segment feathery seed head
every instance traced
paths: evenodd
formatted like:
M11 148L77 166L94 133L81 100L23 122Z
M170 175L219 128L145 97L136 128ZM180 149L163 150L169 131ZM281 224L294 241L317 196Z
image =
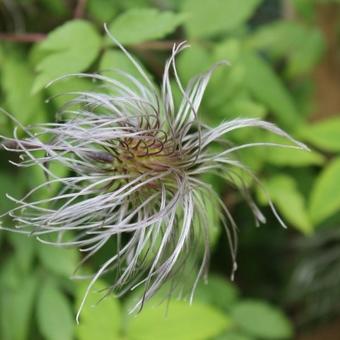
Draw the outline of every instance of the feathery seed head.
M118 278L112 284L112 289L119 295L139 285L144 285L144 295L134 308L141 308L145 300L150 298L166 280L180 275L186 266L192 265L188 258L201 260L192 291L208 267L209 257L210 220L207 205L213 203L227 234L235 271L237 241L235 231L236 225L227 207L208 183L204 182L202 175L210 172L234 184L235 180L234 170L241 170L258 182L257 178L233 156L236 151L245 148L261 146L286 146L296 148L307 148L273 124L256 119L237 119L225 122L214 128L201 123L198 117L198 111L206 87L216 65L205 73L197 76L184 88L177 73L175 56L187 46L184 42L174 46L170 58L166 63L160 92L125 48L115 41L141 74L143 81L121 71L116 71L126 78L124 82L99 74L76 74L72 76L89 78L100 81L103 85L92 91L72 93L76 96L61 109L61 121L32 127L24 127L17 120L13 138L3 137L3 148L21 154L22 162L16 165L22 167L39 166L47 176L47 180L19 200L11 197L18 205L10 213L16 224L17 231L34 235L43 242L63 246L77 247L85 253L82 262L86 261L111 240L115 240L117 248L92 277L86 295L99 277L115 270ZM290 142L287 146L267 143L252 143L230 147L221 138L230 132L245 127L260 128L287 138ZM265 218L251 198L246 188L238 186L258 222L264 222ZM35 193L45 192L48 187L56 183L61 185L59 192L55 196L33 200ZM170 83L171 72L182 97L181 103L176 108ZM51 167L54 162L68 169L68 176L60 177ZM223 151L213 152L208 146L220 143ZM25 139L18 138L19 127L27 134ZM204 247L203 255L197 244L203 241ZM279 218L271 204L274 214Z

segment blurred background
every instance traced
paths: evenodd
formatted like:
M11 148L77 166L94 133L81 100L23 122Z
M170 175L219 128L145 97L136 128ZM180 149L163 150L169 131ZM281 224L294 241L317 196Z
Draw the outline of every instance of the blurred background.
M161 79L163 66L174 42L187 40L192 47L180 55L177 62L179 74L185 84L196 73L206 70L214 61L226 59L231 65L217 71L208 87L199 115L211 126L236 117L259 117L275 123L312 148L310 153L286 149L256 149L240 152L239 157L261 178L278 210L290 228L284 230L272 215L266 199L252 182L247 183L257 202L263 207L269 223L257 229L247 207L234 189L209 179L233 213L239 225L239 266L234 283L229 282L230 262L227 241L216 221L211 226L215 231L209 283L199 285L192 307L185 301L171 301L168 314L164 312L164 304L155 308L147 307L138 316L129 316L127 311L136 296L134 292L119 300L112 296L97 304L98 298L95 292L91 294L77 327L75 314L86 283L69 280L81 257L77 250L53 248L42 244L32 238L0 231L0 340L45 339L49 340L166 339L196 340L201 339L248 340L263 339L340 340L340 24L340 0L166 0L0 0L0 105L24 124L53 121L55 114L66 98L55 94L76 90L90 89L95 85L83 79L72 79L44 88L49 81L67 73L104 71L113 68L136 72L123 55L104 34L103 23L107 23L113 35L137 57L156 83ZM19 198L44 179L37 169L19 170L10 164L17 156L0 149L0 214L14 207L6 194ZM258 130L246 131L228 136L234 143L246 143L258 140L277 141L271 136ZM87 271L91 272L115 250L109 244L88 263ZM13 122L0 112L0 135L12 136ZM109 277L97 283L99 289L107 287L113 278ZM6 216L1 218L4 226L11 227L11 220Z

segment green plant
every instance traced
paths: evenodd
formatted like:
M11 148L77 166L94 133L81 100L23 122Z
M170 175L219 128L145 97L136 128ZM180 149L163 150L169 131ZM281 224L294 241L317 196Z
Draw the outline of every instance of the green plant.
M259 25L253 19L263 2L259 0L245 1L162 1L158 8L154 1L142 0L116 1L113 7L101 0L89 0L86 7L86 19L73 19L73 9L68 2L39 0L14 1L16 7L2 7L0 25L2 31L9 31L0 35L0 105L26 125L52 121L56 109L65 103L65 98L56 94L94 88L93 82L78 78L70 79L45 88L55 77L74 72L110 72L107 68L118 68L137 75L117 48L106 38L102 30L104 20L110 28L141 62L146 72L157 82L161 75L160 66L164 61L164 51L172 47L174 41L189 40L192 47L181 55L178 61L178 69L184 83L195 74L206 70L211 63L225 58L232 65L217 71L207 89L200 114L205 122L215 126L222 120L244 117L261 118L272 121L312 147L311 153L289 150L239 150L239 157L265 180L265 186L283 218L291 228L279 235L286 247L297 234L310 235L337 223L340 206L339 195L339 143L340 125L339 118L335 117L311 123L310 118L314 108L313 85L310 75L319 62L326 47L322 34L313 23L314 2L292 1L300 13L306 13L304 21L277 20ZM76 330L72 317L79 287L67 280L81 258L74 250L55 249L38 243L31 238L0 232L0 309L0 338L6 340L35 339L41 337L48 339L65 339L87 333L86 327L107 327L113 332L124 329L122 321L103 326L98 319L84 316L84 323L93 321L93 325L83 326ZM267 336L250 329L252 323L235 327L238 313L246 311L264 316L269 309L240 300L240 310L231 312L232 298L219 307L220 297L208 297L215 289L207 289L205 299L208 305L207 312L217 323L216 329L225 329L226 335L208 333L221 339L246 339ZM43 174L34 170L14 170L7 160L18 161L4 150L0 150L1 212L5 213L14 206L5 197L6 193L17 198L21 197L43 180ZM244 214L245 207L235 190L226 189L219 179L212 176L208 180L224 200L232 203L232 209L245 218L240 227L240 237L247 233L253 221ZM259 142L281 143L264 132L246 130L231 136L232 143ZM213 271L226 271L219 255L224 254L220 232L215 232ZM269 228L251 235L249 244L241 245L247 250L258 244L258 237L266 237L268 247L277 247ZM273 295L278 296L289 273L279 266L276 258L272 257L267 266L286 275L275 282ZM104 314L103 320L111 313L121 317L125 312L117 312L120 302L113 302L115 307L108 307L110 299L98 304L96 315ZM18 24L24 17L28 30L38 35L14 34L11 26L4 26L9 21ZM89 265L92 272L115 246L109 243ZM0 134L9 136L13 128L12 122L0 114ZM36 199L45 199L52 196L58 188L53 186ZM259 192L255 192L257 200L266 209L269 201ZM253 181L235 174L252 191L256 190ZM252 286L260 285L265 278L253 276ZM285 331L280 336L290 338L290 326L282 326ZM270 229L275 229L276 224L269 216ZM66 318L49 320L48 314ZM148 322L135 323L136 330ZM9 219L3 218L2 225L9 225ZM215 217L211 216L214 226L218 228ZM198 302L198 314L203 306ZM199 288L196 300L200 301ZM59 334L60 327L65 333Z

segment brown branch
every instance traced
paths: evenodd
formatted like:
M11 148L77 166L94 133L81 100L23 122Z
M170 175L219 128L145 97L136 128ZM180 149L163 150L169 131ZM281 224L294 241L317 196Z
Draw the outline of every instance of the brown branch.
M41 33L24 33L20 34L10 33L0 33L0 41L7 41L23 43L28 43L37 42L41 41L47 37L47 34ZM171 50L174 44L179 42L177 41L151 41L128 46L132 49L139 50L154 50L158 51L167 50Z
M46 34L40 33L26 33L24 34L0 33L0 41L7 41L14 42L27 43L38 42L46 38Z
M147 65L156 75L161 76L162 76L164 69L163 70L163 65L160 61L156 56L156 55L149 50L147 50L141 49L139 52L140 56L141 56L144 58Z
M84 17L86 5L87 0L78 0L74 13L74 18L80 18Z

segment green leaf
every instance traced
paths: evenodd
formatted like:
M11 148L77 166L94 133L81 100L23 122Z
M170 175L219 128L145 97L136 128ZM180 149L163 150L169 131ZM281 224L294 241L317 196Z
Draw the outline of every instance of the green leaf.
M70 92L76 92L87 91L93 89L94 85L92 82L83 78L75 77L71 77L56 82L51 85L48 89L48 93L52 96L52 100L59 108L67 102L73 99L77 95L71 95Z
M152 339L173 340L202 340L214 337L230 326L230 318L210 306L198 303L191 305L183 301L171 301L167 310L164 304L154 303L154 299L146 305L141 313L129 318L127 326L127 337L132 340Z
M65 295L50 281L46 281L40 289L37 304L37 320L39 329L45 340L67 340L73 338L74 325L75 323L74 318L70 304Z
M318 30L309 30L302 40L299 45L291 55L289 59L287 71L290 77L296 77L311 72L320 61L322 56L325 49L325 44L321 32Z
M298 191L297 186L293 178L284 175L280 175L272 178L266 183L266 188L272 201L276 204L279 210L282 214L284 218L300 231L306 234L310 234L313 228L308 215L305 199L302 194Z
M77 334L79 340L92 340L94 339L99 340L118 339L121 325L121 314L118 300L112 294L106 297L101 301L100 301L104 294L103 289L109 289L108 285L102 281L97 281L94 285L86 301L83 309L80 315L80 323L76 330ZM77 294L78 305L79 305L84 295L87 285L82 283L79 287Z
M321 165L325 162L325 157L321 154L315 151L308 151L299 149L295 149L282 147L276 147L265 147L257 149L263 154L265 161L271 164L278 166L285 166L298 167L312 165ZM284 138L267 132L262 131L258 131L254 139L259 142L264 142L280 144L285 145L292 145L292 143L288 141Z
M140 73L123 52L115 50L107 50L103 55L100 61L99 68L102 74L106 75L110 77L114 76L115 79L123 83L133 87L136 86L125 76L120 74L116 70L121 70L135 77L144 84L145 80ZM143 68L143 65L141 65L144 71L148 77L152 80L152 76L148 72L148 71Z
M315 22L315 17L317 12L316 9L316 2L318 2L318 0L317 1L303 0L292 0L293 5L296 12L299 17L301 16L302 19L308 22Z
M57 247L52 245L40 244L37 248L39 258L41 262L46 268L59 275L65 276L67 277L71 276L77 266L79 257L77 251L74 249L66 249Z
M283 339L290 338L293 334L292 325L280 310L260 301L249 301L240 302L232 311L232 317L240 329L252 336L270 340L277 339Z
M4 135L8 135L12 132L10 128L9 127L9 123L8 119L4 114L0 113L0 133ZM0 101L0 106L3 107L5 106Z
M1 67L4 59L4 54L2 46L0 46L0 65Z
M216 45L216 46L213 50L213 57L215 61L227 60L232 66L239 60L239 57L242 50L243 45L241 40L237 38L233 37L231 37Z
M318 223L322 222L325 219L340 210L340 175L340 159L339 157L335 159L324 169L316 180L313 188L311 193L309 209L310 215L313 222Z
M107 22L113 19L113 17L117 14L118 10L117 6L113 3L109 1L105 0L89 0L87 3L87 9L91 16L96 19L96 20L102 24L103 22Z
M40 44L39 49L47 54L37 65L36 68L38 75L35 80L32 91L34 93L41 89L51 81L66 74L81 72L86 70L91 65L98 55L101 45L101 39L97 32L92 24L83 20L74 20L64 24L53 31L48 35L47 39Z
M217 307L224 311L229 312L231 308L236 302L239 294L237 288L231 283L225 279L219 276L209 275L208 282L207 284L201 281L197 288L195 292L195 297L194 301L203 303Z
M220 121L227 118L230 119L234 119L242 117L247 118L264 118L267 112L266 107L262 104L252 99L247 92L238 92L236 96L232 96L228 102L221 106L216 113L216 116L218 116ZM244 130L240 130L238 134L242 134L244 133L248 135L249 131Z
M297 167L311 165L322 165L324 162L324 156L314 151L309 151L283 148L277 149L279 148L273 148L267 153L266 160L270 163L279 166L292 166Z
M211 58L209 52L203 46L194 43L191 47L185 50L178 56L177 65L179 72L184 83L188 83L190 79L198 74L208 70L211 65Z
M248 336L241 333L232 331L230 333L229 331L219 336L214 338L214 340L255 340L255 338L251 337Z
M217 200L215 196L210 196L200 195L200 199L202 202L202 206L205 209L207 217L207 223L209 224L208 235L210 248L213 249L219 239L221 233L220 218L220 212L218 207L219 205ZM201 231L201 226L200 221L198 216L195 216L193 223L193 227L199 235ZM197 244L200 248L201 255L203 255L206 245L204 238L198 240Z
M177 14L167 11L159 11L155 9L148 9L132 9L124 13L114 20L109 27L109 30L118 41L123 44L137 44L145 41L158 39L162 38L171 33L184 21L185 17L183 14Z
M287 67L288 74L293 77L310 72L319 61L324 49L324 41L321 33L316 27L306 27L296 22L292 21L282 20L283 21L278 21L262 26L252 35L250 37L247 42L248 47L263 49L274 57L287 57L288 60Z
M23 182L30 188L34 188L46 182L46 175L40 167L36 166L30 168L26 168L25 171L20 174ZM58 191L62 188L60 183L56 182L57 183L52 183L48 187L44 187L37 191L33 193L32 197L37 200L46 198L50 198L56 195ZM48 165L48 169L58 177L63 178L67 176L69 172L69 169L59 162L55 161L51 161Z
M28 340L31 323L33 307L36 292L38 283L37 276L20 276L19 271L14 268L16 265L14 260L6 266L2 263L2 269L3 275L6 275L6 280L8 283L1 282L0 289L0 338L8 340ZM14 281L19 281L17 285L8 284L11 279L8 275L15 275ZM8 272L8 265L11 266L11 270Z
M1 169L0 174L1 181L0 190L0 199L1 203L0 208L0 214L4 214L5 213L14 207L15 207L15 203L6 197L6 193L13 197L18 198L20 198L23 192L23 189L22 182L17 180L17 173L10 173Z
M211 66L213 62L217 62L226 61L232 65L221 65L216 69L210 82L205 95L207 106L209 106L208 112L214 111L215 115L209 114L209 119L213 125L217 124L226 118L225 114L227 113L226 107L232 101L244 90L245 68L242 62L240 62L240 55L242 47L240 41L234 38L230 38L217 45L214 49L210 58L209 65L205 68L207 69ZM195 58L194 54L191 59L192 60L196 59ZM234 112L237 116L240 112Z
M297 135L304 140L308 142L321 149L334 152L340 151L340 118L335 117L312 124L304 126L298 131L297 130Z
M9 54L5 62L2 66L2 73L1 82L5 97L5 103L9 111L24 125L31 123L45 122L46 112L44 105L43 99L41 94L32 94L31 92L34 79L33 72L28 64L24 60Z
M276 116L279 123L286 127L294 128L298 125L301 118L297 111L296 106L290 94L279 77L275 73L269 64L255 54L248 53L244 56L243 61L246 67L245 85L255 98L266 105Z
M244 88L245 75L246 71L244 66L240 63L235 63L232 67L224 68L220 68L220 73L214 75L208 88L206 96L208 104L214 108L218 106L222 108L236 97ZM214 111L219 111L218 109L214 109ZM223 89L223 91L220 90Z
M23 272L27 272L31 269L34 257L35 243L35 239L30 237L27 235L18 234L13 232L8 234L8 238L10 242L14 248L14 252L13 256L18 266Z
M182 8L184 12L188 14L189 17L185 26L188 34L191 38L196 37L207 38L223 32L231 31L245 23L252 15L262 0L249 0L245 1L231 0L226 1L216 0L204 1L206 0L185 0Z
M8 257L2 264L2 265L0 273L0 290L2 286L5 290L8 289L12 289L14 290L21 287L20 286L22 280L26 275L22 272L18 266L17 260L16 262L13 257Z
M127 10L134 8L144 8L150 5L150 0L124 0L122 1L120 0L119 3L120 8ZM178 0L173 0L173 2L176 1L180 1Z
M300 24L294 21L279 20L268 24L262 25L250 35L247 40L247 46L251 48L260 49L264 49L269 52L272 56L277 57L281 57L285 56L295 50L298 46L305 36L305 28Z
M240 159L248 168L257 173L261 171L265 163L265 152L264 148L258 147L260 148L246 148L239 150L239 155ZM249 187L254 184L254 179L247 172L242 169L236 169L236 171L233 171L236 176L232 175L231 176L235 181L236 184L241 188L245 186ZM235 140L241 140L241 143L246 140L250 140L253 135L249 130L249 135L246 134L247 130L238 130ZM228 172L225 177L228 181Z

